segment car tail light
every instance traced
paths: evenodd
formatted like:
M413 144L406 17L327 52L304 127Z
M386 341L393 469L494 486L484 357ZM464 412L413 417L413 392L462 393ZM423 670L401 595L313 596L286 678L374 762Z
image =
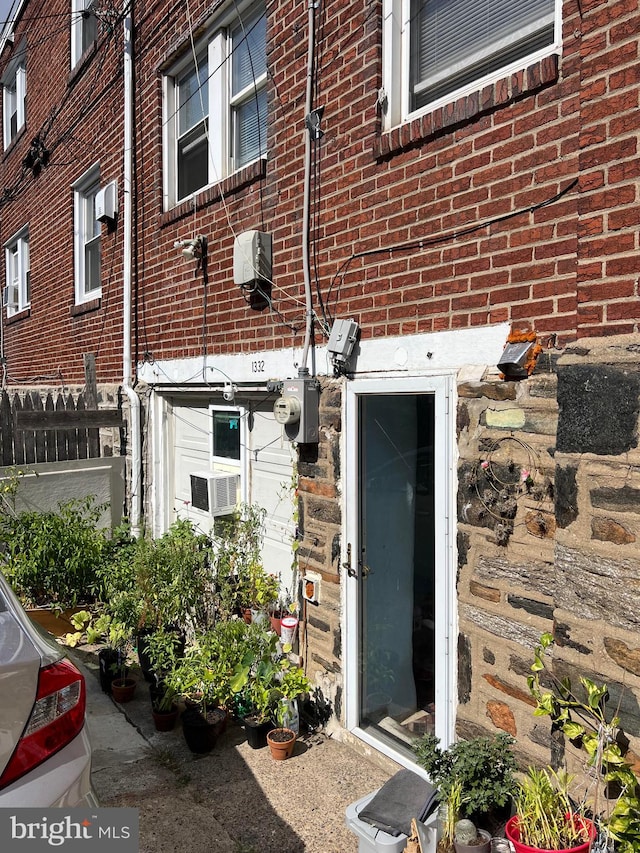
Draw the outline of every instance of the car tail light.
M86 697L84 678L78 669L67 659L40 669L36 700L28 722L10 760L0 778L0 788L5 787L40 764L58 751L76 737L82 729L85 717Z

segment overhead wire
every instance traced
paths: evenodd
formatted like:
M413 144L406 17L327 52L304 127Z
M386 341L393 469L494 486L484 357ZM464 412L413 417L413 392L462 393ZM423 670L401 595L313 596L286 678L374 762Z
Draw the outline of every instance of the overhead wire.
M222 185L222 179L218 173L215 162L212 157L208 123L204 123L204 131L207 142L208 161L213 168L214 176L227 224L235 242L238 236L232 220ZM200 111L203 116L207 116L209 111L205 109L202 92L203 88L198 62L198 57L193 32L193 27L188 0L186 5L192 58L196 74L197 84L197 91L200 101ZM260 21L262 16L258 18L249 29L245 28L241 15L236 4L236 14L240 22L250 61L255 93L257 93L257 85L248 37L248 33L252 32ZM283 314L274 307L272 297L264 291L260 284L260 277L257 277L255 287L258 293L264 298L272 312L286 325L296 333L297 329L286 321ZM206 80L210 81L216 70L221 70L224 64L230 61L235 48L239 50L239 46L225 51L225 56L217 68L209 72ZM176 108L172 114L175 120L179 108L189 101L196 93L192 93L189 97ZM265 279L267 283L273 287L275 283L270 279ZM266 15L266 11L262 14Z
M435 236L425 237L410 241L353 253L342 263L333 277L327 296L327 304L332 289L336 286L337 292L348 271L349 267L354 260L378 256L398 252L408 252L417 251L464 237L514 218L537 210L555 203L574 188L578 183L577 177L556 194L540 202L458 229Z
M34 138L39 140L45 146L49 156L48 166L57 165L50 156L59 146L65 142L66 135L71 133L76 127L118 81L117 74L89 101L85 101L74 122L65 130L60 132L57 139L52 143L47 143L48 136L54 127L63 110L72 99L76 91L76 87L72 86L67 88L59 103L53 108L47 118L36 132ZM26 181L28 171L23 167L20 174L5 190L0 200L0 208L17 198L33 181ZM97 44L94 55L98 55L100 59L98 66L94 73L94 81L99 80L106 55L106 50L101 49L107 46L113 35L112 27ZM29 40L29 29L27 28L23 37L27 39L27 51L33 50L34 42ZM35 46L39 46L48 38L54 38L50 33L47 37L35 42Z

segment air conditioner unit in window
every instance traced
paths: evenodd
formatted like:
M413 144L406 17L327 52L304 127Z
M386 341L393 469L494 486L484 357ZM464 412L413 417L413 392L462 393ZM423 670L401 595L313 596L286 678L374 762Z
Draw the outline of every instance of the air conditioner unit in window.
M235 511L238 500L239 475L235 474L207 472L190 473L191 491L191 503L194 508L208 513L213 516L229 515Z
M3 288L2 295L2 302L3 306L14 309L18 307L18 289L16 285L8 285Z

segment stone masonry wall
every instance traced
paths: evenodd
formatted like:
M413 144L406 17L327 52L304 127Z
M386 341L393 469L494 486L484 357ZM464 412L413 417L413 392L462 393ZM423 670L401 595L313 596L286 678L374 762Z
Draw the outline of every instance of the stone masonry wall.
M320 440L318 445L300 445L298 468L298 494L300 546L298 552L299 571L302 576L309 569L321 575L320 601L317 605L305 601L302 616L303 649L308 676L319 685L327 700L331 702L335 714L340 720L342 708L342 660L340 566L340 534L342 518L338 486L340 474L341 396L339 383L325 379L322 384L320 407Z
M526 684L537 638L545 631L555 634L552 666L557 675L569 675L574 686L582 675L608 684L612 708L618 711L636 771L640 768L640 613L640 453L637 448L640 369L637 363L638 337L624 336L608 339L584 339L558 356L542 355L533 376L517 384L498 380L461 384L458 389L459 475L458 525L459 675L458 734L463 737L503 729L516 737L520 762L559 763L566 754L572 772L579 770L579 755L551 736L548 718L533 717L533 702Z

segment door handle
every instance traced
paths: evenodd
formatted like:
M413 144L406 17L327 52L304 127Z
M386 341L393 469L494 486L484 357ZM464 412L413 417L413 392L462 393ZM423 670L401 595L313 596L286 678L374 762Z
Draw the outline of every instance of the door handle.
M365 549L363 548L361 552L361 556L358 562L359 569L361 578L366 579L368 575L373 573L373 571L364 561L364 557Z
M357 577L357 572L352 566L352 552L351 545L349 542L347 545L347 559L342 564L343 568L345 568L349 577Z

